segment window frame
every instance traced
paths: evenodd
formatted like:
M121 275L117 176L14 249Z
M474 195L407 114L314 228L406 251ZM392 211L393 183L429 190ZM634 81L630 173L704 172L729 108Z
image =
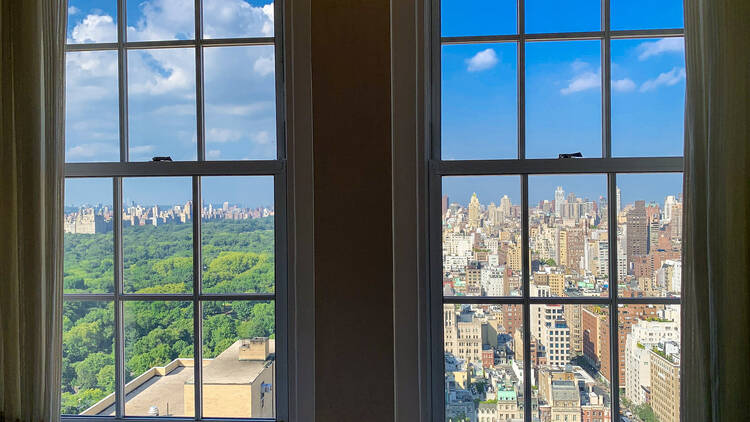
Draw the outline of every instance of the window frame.
M286 0L274 0L274 36L264 37L220 38L203 38L203 0L194 0L195 37L189 40L127 41L127 0L116 0L117 43L65 44L65 52L117 51L119 139L119 162L65 162L64 179L88 178L111 179L113 190L114 293L63 293L63 301L96 301L114 304L115 416L89 416L61 414L62 421L103 421L208 420L289 421L290 407L290 367L297 361L308 361L295 353L290 357L289 344L296 342L293 336L296 320L290 312L290 301L301 313L310 314L314 304L296 298L296 291L306 289L304 284L290 283L289 273L295 259L289 252L290 243L302 243L298 248L305 252L305 239L295 241L295 233L289 233L288 228L296 216L287 206L287 199L294 201L295 193L304 194L311 187L301 183L287 182L287 153L288 145L286 112L288 104L286 73L297 79L297 71L284 61L285 35L296 37L285 25ZM192 220L193 281L192 292L188 294L147 294L125 293L123 278L122 196L123 178L148 177L178 177L192 178L192 204L202 204L201 177L206 176L272 176L274 192L274 273L275 287L273 293L206 294L202 292L202 218L194 212ZM202 361L203 303L213 301L275 301L275 418L242 418L202 417L202 365L194 365L195 395L193 417L154 417L125 415L124 303L128 301L188 301L192 304L194 360ZM275 69L276 158L264 160L234 160L216 161L206 160L204 98L204 51L206 47L274 46ZM128 113L128 50L171 48L195 49L196 136L197 159L193 161L153 162L129 162ZM304 127L307 110L301 107L298 125ZM305 164L292 149L292 160L299 161L303 170ZM303 376L300 383L304 389L310 381ZM306 347L309 338L295 339ZM304 54L306 46L301 46L296 54ZM310 140L300 136L300 146ZM308 11L300 10L302 17ZM291 269L298 272L304 268Z
M422 205L426 210L426 289L429 303L426 329L430 345L428 362L430 393L428 411L433 420L445 420L445 373L443 319L443 304L517 305L522 307L524 356L530 356L531 305L563 304L602 305L609 309L610 362L619 362L618 336L619 320L618 305L652 304L657 305L681 305L681 297L619 297L617 288L608 288L608 297L530 297L529 229L529 176L573 174L579 175L594 174L605 175L607 179L608 222L617 221L616 194L617 174L638 173L683 173L683 156L635 157L612 157L611 41L622 39L648 39L684 37L684 28L624 30L610 30L610 0L600 0L600 31L546 33L525 33L525 0L516 0L516 34L481 36L441 36L441 0L424 0L425 91L422 100L425 105L425 121L426 198ZM442 281L442 217L441 213L442 181L443 176L482 176L512 175L521 177L522 297L468 296L443 296ZM526 42L550 42L598 39L601 46L601 93L602 155L596 158L552 159L526 159L526 107L525 100ZM443 160L441 153L441 130L442 46L479 43L515 43L517 47L516 85L517 93L517 159L502 159ZM610 364L610 417L613 421L620 415L619 364ZM617 224L608 224L609 280L617 280ZM531 365L525 363L523 369L524 421L532 421L532 406Z

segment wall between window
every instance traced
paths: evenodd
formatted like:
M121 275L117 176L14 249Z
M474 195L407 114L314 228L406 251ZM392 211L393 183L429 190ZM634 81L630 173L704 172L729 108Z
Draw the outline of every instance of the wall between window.
M393 382L394 364L391 212L390 71L390 2L386 0L322 0L312 2L311 16L313 111L315 250L316 364L315 419L319 421L379 421L392 419L394 404Z

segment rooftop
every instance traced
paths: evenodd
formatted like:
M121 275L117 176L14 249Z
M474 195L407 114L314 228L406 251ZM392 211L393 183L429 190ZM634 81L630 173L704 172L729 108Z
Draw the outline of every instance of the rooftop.
M194 360L178 358L163 367L151 368L125 385L125 414L129 416L147 416L151 406L157 406L161 416L183 416L192 414L194 409L185 409L184 396L185 385L194 383ZM266 360L239 360L239 350L245 340L238 340L215 358L203 360L203 384L252 384L264 368L273 364L275 349L275 340L269 339L269 354ZM106 397L82 413L84 415L107 415L111 416L115 414L114 393Z

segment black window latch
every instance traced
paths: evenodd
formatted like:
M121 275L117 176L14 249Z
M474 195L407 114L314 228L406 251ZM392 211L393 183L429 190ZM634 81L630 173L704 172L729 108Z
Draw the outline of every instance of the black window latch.
M152 158L153 163L154 162L169 161L169 162L173 161L171 157L169 156L156 156Z
M559 154L558 158L560 159L569 158L582 158L583 156L581 152L576 152L574 153L563 153Z

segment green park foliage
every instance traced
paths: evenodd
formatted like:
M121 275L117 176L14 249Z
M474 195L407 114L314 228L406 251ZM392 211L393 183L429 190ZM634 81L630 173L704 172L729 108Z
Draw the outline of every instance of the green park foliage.
M63 313L62 413L78 414L114 391L115 366L114 357L114 306L110 301L66 301ZM202 227L203 291L209 293L272 293L274 288L274 240L273 217L259 219L204 221ZM193 287L192 224L164 224L159 226L136 226L123 228L123 282L125 293L191 293ZM128 382L152 367L165 365L177 358L192 358L194 349L192 301L126 301L123 306L125 378ZM213 358L238 339L259 336L274 336L274 302L207 302L203 304L203 341L202 350L204 358ZM100 234L65 234L64 285L66 293L112 293L114 289L114 269L113 236L111 232Z

